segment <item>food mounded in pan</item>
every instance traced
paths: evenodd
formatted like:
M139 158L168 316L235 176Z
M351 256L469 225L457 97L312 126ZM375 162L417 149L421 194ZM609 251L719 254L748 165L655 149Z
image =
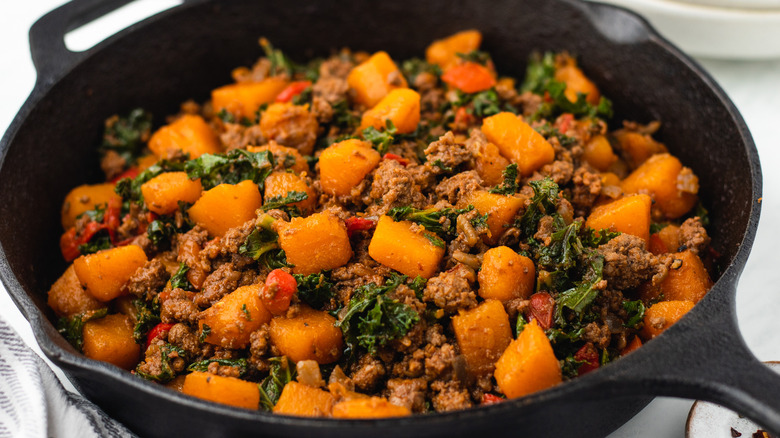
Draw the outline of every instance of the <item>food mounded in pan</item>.
M477 31L464 31L431 44L422 58L395 62L387 53L343 52L297 65L263 39L264 56L252 67L233 70L234 83L213 90L210 102L183 102L180 111L155 130L152 115L141 109L107 119L100 154L106 182L74 188L63 202L61 252L70 265L49 291L49 304L59 318L59 331L86 357L110 362L139 376L193 396L235 406L289 415L372 418L456 410L531 394L592 371L635 350L681 318L708 291L715 252L709 246L706 211L698 202L698 177L653 137L661 123L616 122L609 102L568 53L533 54L524 79L500 76Z

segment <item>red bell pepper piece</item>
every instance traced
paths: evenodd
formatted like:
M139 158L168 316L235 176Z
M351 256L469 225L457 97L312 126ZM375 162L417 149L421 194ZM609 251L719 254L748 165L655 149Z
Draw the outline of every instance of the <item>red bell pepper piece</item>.
M532 319L536 319L540 327L544 330L546 330L552 327L555 302L551 295L545 292L540 292L532 295L530 298L530 311Z
M578 375L582 375L599 368L599 355L598 351L591 342L588 342L575 353L574 359L578 361L584 361L578 369Z
M499 403L504 401L505 399L502 398L496 395L488 393L484 393L482 399L481 404L484 405L489 405Z
M358 217L350 217L345 220L348 236L351 237L356 232L369 230L375 228L376 222L370 219Z
M109 181L112 183L115 183L124 178L129 178L133 179L137 177L140 173L139 168L134 166L127 169Z
M60 241L60 248L63 256L65 260L69 262L76 259L80 256L79 245L77 241L76 232L75 227L71 227L61 236Z
M294 96L298 95L304 91L308 87L312 85L311 81L296 81L291 83L277 95L275 101L283 103L291 101Z
M148 349L151 343L158 337L169 331L173 326L173 324L167 323L159 323L153 328L149 332L147 336L146 348Z
M558 128L561 133L565 134L565 132L569 129L571 125L574 120L574 118L573 114L569 113L564 113L559 119L559 126Z
M297 291L297 283L294 277L290 274L280 269L275 269L268 274L265 285L261 293L261 299L267 310L275 315L280 315L286 312L289 307L292 297Z
M455 113L454 124L457 125L468 125L474 122L474 116L468 113L467 108L462 106L457 109Z
M404 166L404 167L408 165L410 162L409 160L400 156L396 154L388 153L386 153L383 157L383 159L388 160L393 160L398 162Z
M496 85L496 81L491 72L485 67L480 64L473 62L468 62L449 68L442 76L442 80L450 86L458 89L466 93L474 93L487 90Z

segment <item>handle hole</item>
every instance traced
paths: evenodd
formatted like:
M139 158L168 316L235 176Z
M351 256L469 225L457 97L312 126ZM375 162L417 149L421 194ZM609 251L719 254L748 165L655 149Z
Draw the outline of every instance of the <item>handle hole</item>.
M184 0L136 0L113 11L97 19L68 32L64 37L64 41L67 48L74 52L86 51L119 31L155 14L182 4Z

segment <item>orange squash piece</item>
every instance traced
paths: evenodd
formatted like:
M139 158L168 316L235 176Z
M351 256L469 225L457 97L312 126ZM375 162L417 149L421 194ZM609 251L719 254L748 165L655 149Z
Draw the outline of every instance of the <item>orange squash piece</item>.
M676 252L681 245L679 231L679 226L671 224L666 226L656 233L652 234L648 243L648 251L649 251L656 255L672 252Z
M387 418L406 416L411 415L411 411L405 407L392 404L385 398L377 397L372 397L368 398L357 398L342 401L333 406L333 418L354 419Z
M187 375L181 388L181 392L202 399L231 406L254 410L259 409L260 395L257 383L243 380L237 378L220 376L204 372L195 371Z
M349 86L355 93L355 100L359 103L369 108L373 107L389 93L396 88L406 88L408 85L404 77L396 65L387 53L383 51L379 51L372 55L369 59L352 69L347 77L347 82Z
M481 130L486 135L487 139L498 147L502 155L517 165L523 176L528 176L546 164L551 163L554 159L554 149L546 139L518 116L509 112L503 112L484 119Z
M309 172L309 165L298 150L294 148L280 145L274 141L262 146L247 146L247 151L256 153L257 152L270 151L273 155L276 164L285 163L285 167L300 175Z
M202 313L199 322L199 330L202 334L207 325L207 334L204 338L206 342L226 348L236 349L245 347L249 344L251 333L271 321L272 315L264 306L260 297L260 290L263 286L258 284L241 287L223 297Z
M642 337L646 341L652 339L660 334L682 318L685 314L693 308L694 303L690 301L663 301L653 305L646 310L644 318L644 326L641 333Z
M221 184L203 193L188 211L189 216L194 222L207 230L210 235L220 237L230 229L241 225L256 216L255 211L262 206L262 198L257 184L250 180L246 180L234 185L228 184Z
M186 114L170 124L162 127L153 134L148 143L149 148L159 159L168 159L180 153L188 154L191 159L197 158L204 154L212 154L221 152L220 144L216 134L201 116Z
M48 293L48 298L47 303L54 311L59 316L72 316L90 310L96 310L106 305L95 298L87 292L80 282L76 274L74 266L71 264L57 281L53 284Z
M622 181L621 187L625 193L649 193L655 202L655 206L668 218L673 219L681 217L693 208L697 201L698 179L690 169L683 167L680 160L667 153L655 155L648 159L638 168Z
M629 165L633 168L638 167L653 155L667 152L665 145L656 141L648 134L643 134L638 132L621 129L616 131L612 134L619 144L621 150Z
M143 266L148 261L143 249L133 244L100 251L93 254L81 256L74 261L73 266L80 283L85 286L88 293L100 301L107 302L126 293L124 286L137 269Z
M496 85L496 80L493 74L487 67L475 62L464 62L464 63L452 66L441 76L442 80L451 87L459 90L465 93L475 93L487 90Z
M297 274L306 274L317 273L323 270L332 269L342 266L348 262L353 254L346 228L343 222L331 213L322 212L313 214L304 218L300 217L292 218L290 222L282 224L279 231L279 244L285 252L288 262L294 265L293 272Z
M452 35L440 40L436 40L426 48L426 59L428 63L440 65L439 66L444 70L458 62L458 53L466 54L479 49L482 39L482 34L476 30L465 30Z
M288 85L287 81L279 77L271 77L259 82L244 82L226 85L213 90L212 93L212 103L215 113L224 110L240 118L245 117L254 120L256 112L262 104L271 103L275 100L276 96Z
M484 143L477 151L475 158L475 169L483 181L484 186L494 186L503 182L503 172L510 163L507 159L502 156L497 146L491 143Z
M129 316L121 314L114 314L86 322L83 329L83 343L82 347L85 357L110 363L127 370L134 368L140 359L141 348L135 341L133 337L134 322Z
M320 179L323 192L332 195L339 196L348 195L352 189L356 186L377 166L381 159L380 155L369 143L356 139L349 139L334 144L322 151L319 161Z
M305 200L289 204L291 206L298 207L304 215L312 211L316 206L318 198L315 191L306 182L302 177L292 173L276 171L270 174L266 179L264 193L265 202L269 202L269 199L279 196L284 197L291 192L301 192L306 193L307 197Z
M440 263L445 253L445 248L436 245L425 235L429 235L435 239L439 239L431 233L414 231L415 226L412 222L406 221L395 222L390 216L381 216L378 222L369 246L369 255L378 262L413 278L419 275L425 278L430 278L438 271Z
M621 356L624 356L636 350L642 346L642 342L639 336L634 336L631 341L621 352Z
M194 203L200 196L202 192L202 186L199 179L195 180L189 179L186 172L167 172L159 175L144 183L141 187L141 191L145 202L149 210L161 215L169 214L178 210L180 201L188 203Z
M524 201L523 198L490 193L487 191L475 191L462 200L459 207L463 208L469 205L473 205L480 215L488 214L487 224L490 232L488 236L484 236L483 239L488 245L496 245L507 228L505 225L511 224L518 212L523 206Z
M493 299L501 301L506 301L517 298L527 299L534 291L536 273L533 261L527 257L518 254L507 246L499 246L487 250L484 254L481 268L478 273L479 289L479 295L485 299Z
M363 113L359 130L362 130L372 126L377 129L381 129L385 128L388 120L392 122L400 134L412 133L416 130L420 120L420 95L416 91L406 88L399 88L391 91L383 98L371 109Z
M459 348L466 361L467 368L472 375L477 376L489 375L493 372L495 363L505 350L512 340L512 331L510 327L508 316L501 302L493 299L487 299L477 307L467 311L460 310L459 314L451 319Z
M605 229L633 235L641 238L647 242L650 236L650 230L651 218L650 213L652 202L649 196L641 194L625 197L593 208L589 216L586 221L586 226L598 231Z
M300 311L293 317L279 316L272 319L270 325L270 337L271 341L281 353L294 362L306 360L315 360L319 364L328 364L337 361L341 356L343 349L343 335L341 329L334 325L337 320L326 312L313 309L302 305Z
M494 375L501 391L509 398L516 398L540 391L561 383L562 375L559 361L555 356L550 343L544 332L538 325L536 320L532 320L508 347L497 361Z
M285 385L280 396L278 401L272 411L277 414L291 415L309 417L325 417L330 416L335 400L334 396L329 392L293 381Z
M597 135L592 138L586 143L583 154L583 159L596 169L603 172L608 170L618 159L617 155L615 154L609 141L605 135Z
M554 76L555 81L566 83L566 88L564 92L565 97L572 103L576 102L579 93L586 95L586 101L592 105L598 105L600 98L600 92L594 83L588 79L579 67L572 61L556 69Z
M61 220L63 228L67 230L75 224L77 218L85 212L94 209L98 206L104 206L113 200L116 204L121 204L121 197L114 192L115 184L111 183L103 183L105 184L85 185L79 186L71 190L66 196L61 209Z
M666 276L660 285L660 291L666 300L673 301L690 301L697 304L706 294L712 286L713 283L699 256L688 250L674 254L674 260Z

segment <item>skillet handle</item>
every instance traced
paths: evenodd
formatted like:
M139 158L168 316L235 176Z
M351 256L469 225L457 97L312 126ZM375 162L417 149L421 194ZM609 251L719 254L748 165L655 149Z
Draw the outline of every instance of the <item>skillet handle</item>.
M780 375L763 364L753 356L739 332L735 312L734 294L736 278L730 284L722 285L732 290L709 295L694 307L685 318L670 328L657 339L649 342L637 351L623 358L629 365L610 377L611 383L619 387L614 395L656 395L705 400L719 404L749 418L776 436L780 436ZM598 386L609 386L607 381L599 381L597 372L592 383Z

